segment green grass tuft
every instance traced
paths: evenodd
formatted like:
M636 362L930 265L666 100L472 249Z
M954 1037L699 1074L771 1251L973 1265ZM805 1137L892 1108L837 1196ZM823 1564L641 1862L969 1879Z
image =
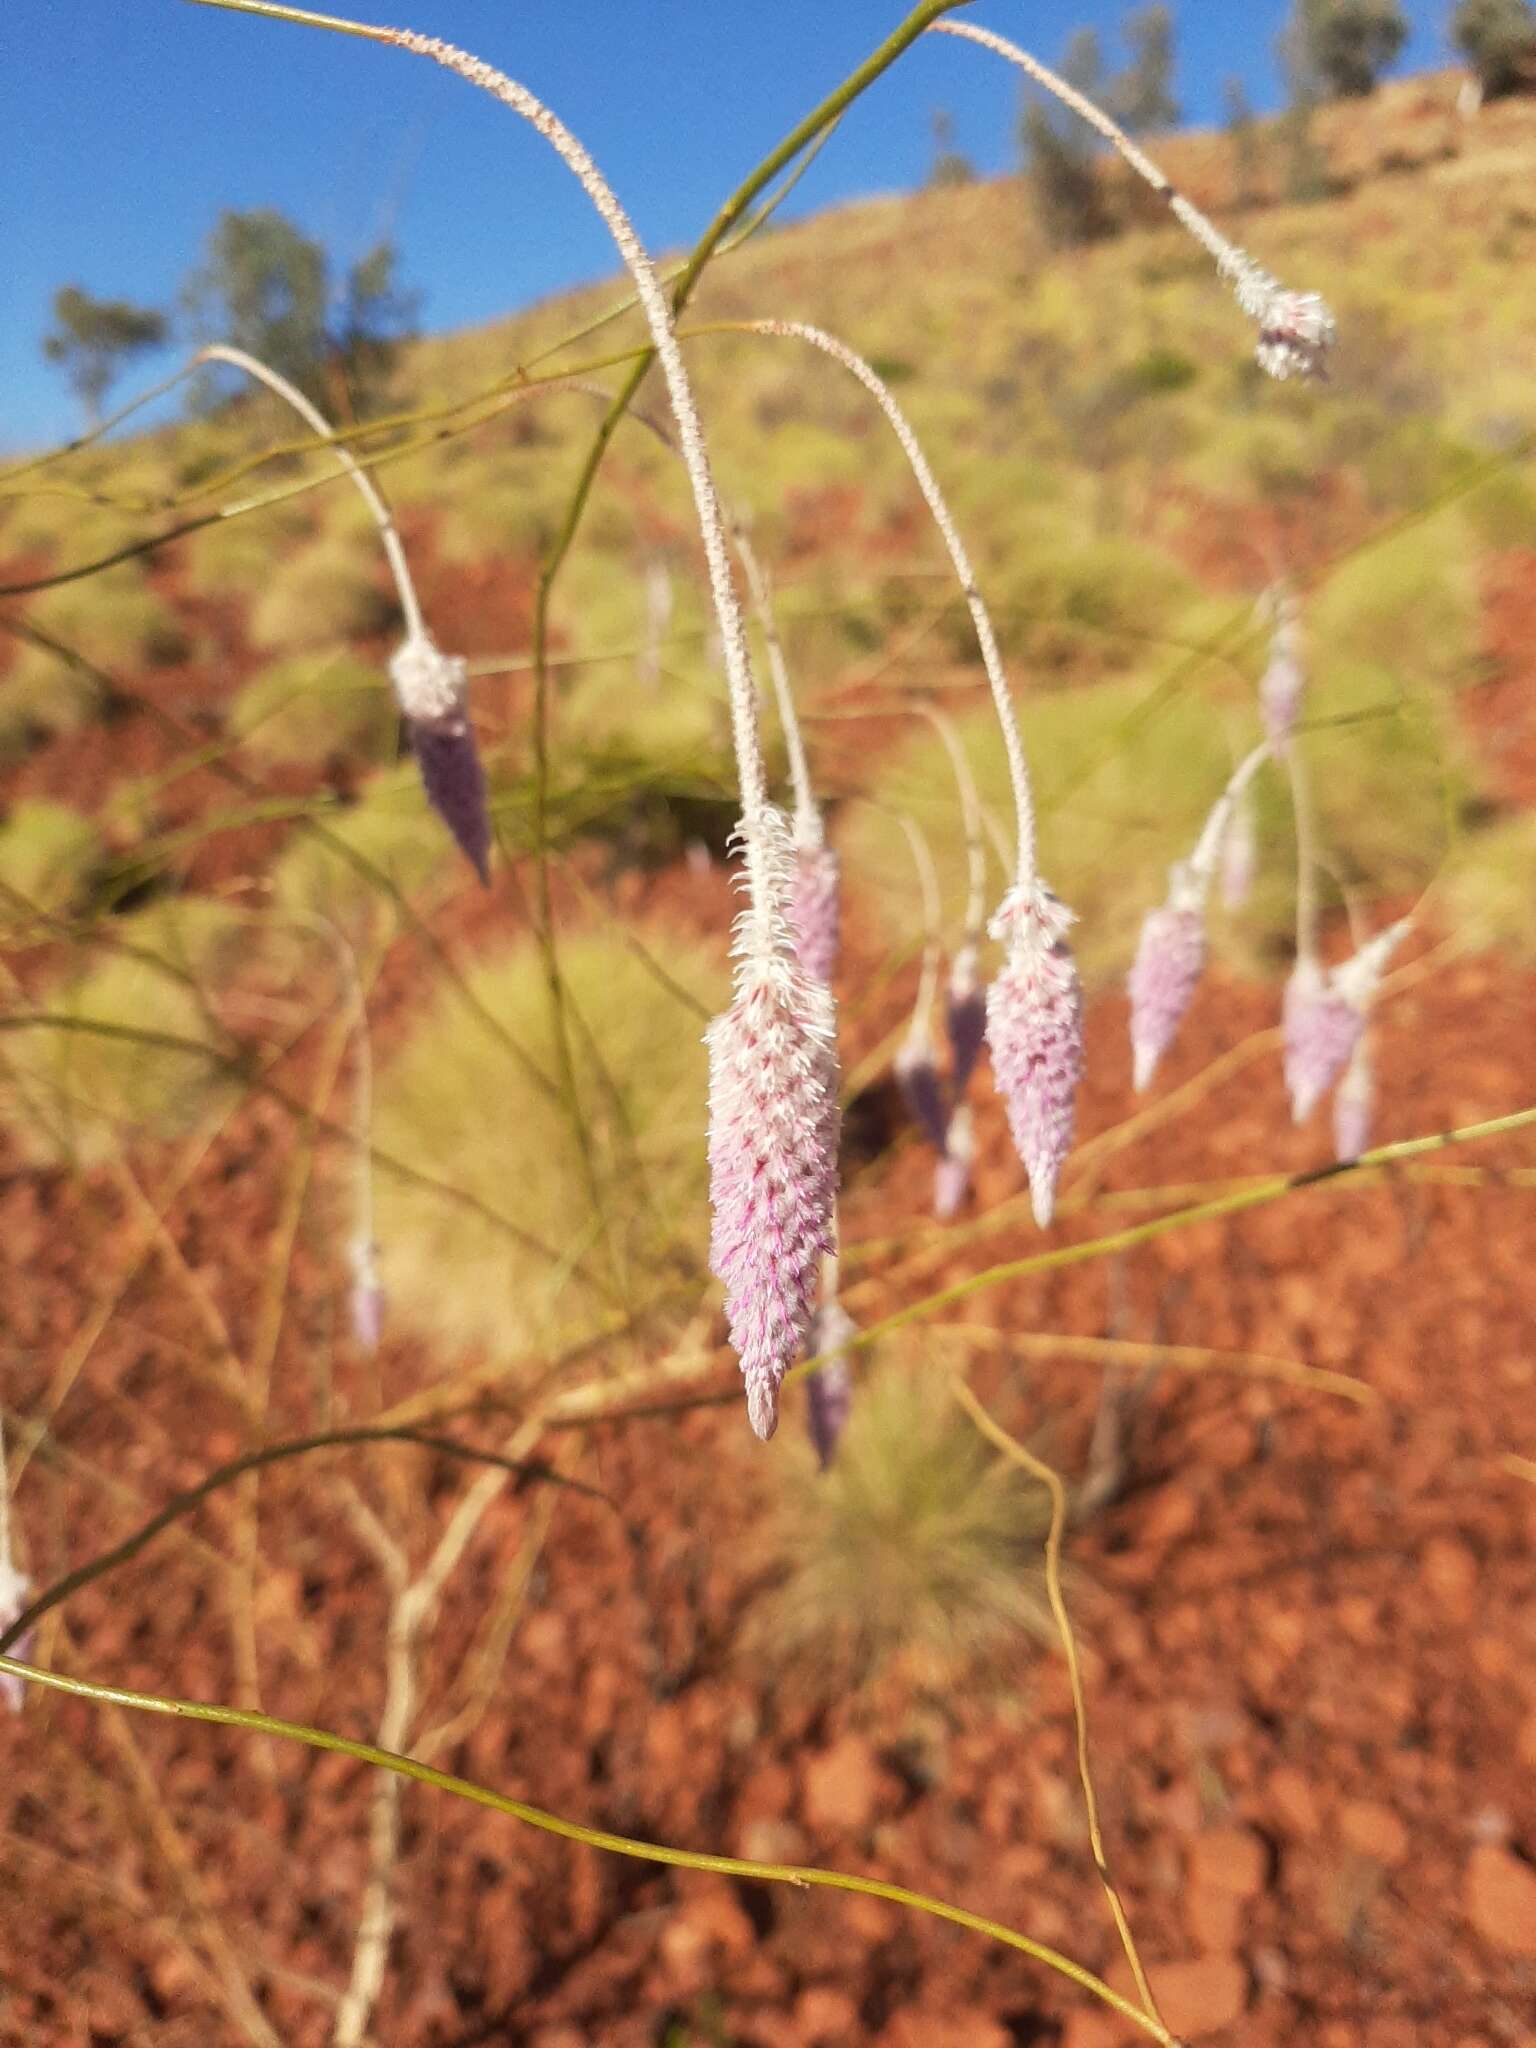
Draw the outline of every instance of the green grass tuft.
M80 906L103 855L102 840L91 822L69 806L40 798L17 802L0 825L0 926L31 921L31 914L60 915Z
M318 539L277 565L266 588L251 607L246 631L253 646L276 653L309 649L335 641L385 632L398 624L398 608L378 546L373 541Z
M772 1483L777 1489L763 1543L780 1576L748 1624L748 1646L778 1663L807 1668L830 1687L863 1683L893 1669L925 1686L945 1686L1052 1634L1045 1592L1043 1545L1049 1522L1049 1496L995 1456L949 1397L941 1369L930 1359L883 1363L859 1379L850 1421L830 1471L817 1472L808 1449L785 1446L775 1459Z
M578 1335L598 1327L606 1296L574 1270L580 1263L609 1282L608 1300L649 1299L670 1269L679 1278L698 1271L706 1241L704 1140L706 1069L699 1014L660 981L620 938L590 931L565 937L559 955L571 1009L578 1096L589 1139L601 1213L594 1208L569 1118L449 988L443 989L378 1075L376 1133L379 1144L484 1202L541 1240L548 1254L520 1247L494 1226L433 1193L380 1177L377 1222L383 1277L395 1314L448 1349L483 1344L510 1361L558 1335ZM535 945L528 941L470 971L470 987L541 1073L552 1078L557 1069L542 963ZM654 931L640 934L672 979L708 1009L719 1007L726 986L725 954Z
M245 751L260 761L322 767L330 756L360 751L376 757L392 744L398 720L394 700L384 675L342 649L293 656L262 669L244 686L231 707L230 722Z

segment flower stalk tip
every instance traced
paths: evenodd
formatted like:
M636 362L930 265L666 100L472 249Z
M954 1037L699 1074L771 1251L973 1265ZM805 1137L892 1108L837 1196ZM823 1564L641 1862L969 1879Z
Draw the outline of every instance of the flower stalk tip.
M389 672L427 796L484 885L489 885L490 826L485 775L468 712L467 665L463 658L443 654L423 629L407 638L390 659Z

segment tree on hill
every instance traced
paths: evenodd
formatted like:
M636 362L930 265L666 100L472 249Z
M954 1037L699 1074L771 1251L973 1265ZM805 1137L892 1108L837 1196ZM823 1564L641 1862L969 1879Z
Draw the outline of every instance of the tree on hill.
M1048 240L1061 245L1086 243L1112 232L1090 131L1076 118L1053 102L1047 106L1026 89L1021 113L1020 142L1037 212ZM1105 75L1100 42L1092 28L1075 31L1060 66L1062 77L1093 101L1105 98Z
M384 241L353 265L334 293L330 258L322 245L275 208L223 212L210 236L202 265L189 277L182 296L202 336L225 341L260 359L319 402L335 401L327 386L333 372L339 371L356 410L382 387L400 342L413 332L420 296L400 288L394 245Z
M130 357L164 342L168 326L163 315L154 309L138 307L127 301L98 299L76 285L65 285L54 294L53 305L54 327L43 337L42 350L46 359L62 366L92 425L98 420L106 393Z
M1452 38L1466 57L1486 97L1536 88L1536 7L1528 0L1460 0L1451 20Z
M1336 97L1363 97L1369 95L1400 51L1409 30L1400 0L1297 0L1290 31L1297 57L1326 94Z
M1172 94L1174 59L1174 33L1172 13L1166 5L1153 3L1129 15L1122 34L1132 53L1131 62L1115 81L1111 96L1112 110L1127 130L1133 133L1166 130L1178 124L1181 111Z
M947 109L937 108L932 112L931 121L934 153L927 179L929 188L949 187L973 182L977 173L970 159L955 149L955 133L953 116Z

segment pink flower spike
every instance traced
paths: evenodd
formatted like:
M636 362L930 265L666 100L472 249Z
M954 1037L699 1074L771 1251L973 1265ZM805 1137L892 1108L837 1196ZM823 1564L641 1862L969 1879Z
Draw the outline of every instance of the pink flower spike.
M972 1162L974 1155L973 1125L969 1107L962 1104L951 1119L945 1150L936 1165L934 1176L933 1212L937 1220L950 1221L960 1212L970 1191Z
M982 1051L986 1035L986 1004L978 969L977 948L967 941L954 955L945 996L945 1024L951 1052L951 1092L956 1101L962 1096Z
M1336 1157L1341 1162L1355 1161L1370 1148L1375 1096L1374 1072L1367 1038L1361 1036L1334 1097L1333 1112Z
M725 1286L727 1319L744 1378L752 1428L765 1441L777 1425L779 1388L786 1370L802 1356L810 1327L819 1260L834 1250L839 1108L832 1000L826 987L805 974L782 938L764 958L750 923L731 1008L713 1021L706 1034L710 1063L709 1163L713 1221L709 1264Z
M31 1602L31 1582L13 1566L8 1557L0 1556L0 1635L9 1629ZM24 1686L21 1680L9 1674L0 1673L0 1703L19 1713L23 1704ZM30 1659L31 1641L29 1631L7 1653L24 1662ZM5 1482L0 1474L0 1485Z
M1351 1059L1363 1030L1363 1014L1340 992L1335 979L1315 959L1299 958L1286 987L1283 1006L1284 1074L1296 1125L1305 1122Z
M847 1348L857 1328L839 1303L833 1302L818 1310L813 1320L806 1350L809 1357L825 1356L825 1362L806 1377L808 1402L807 1424L820 1467L824 1472L831 1466L852 1408L853 1384Z
M1267 374L1283 382L1293 375L1308 379L1327 380L1328 358L1336 339L1336 327L1330 309L1319 295L1278 289L1268 280L1271 288L1254 310L1260 328L1255 358Z
M990 926L991 934L1006 946L1006 961L987 991L987 1033L995 1079L1005 1104L1014 1141L1028 1174L1035 1220L1044 1229L1053 1217L1056 1183L1074 1134L1076 1093L1084 1070L1081 989L1065 935L1074 915L1039 881L1009 891Z
M806 973L822 983L830 982L838 958L840 946L840 864L836 852L825 844L795 846L790 919L796 953Z
M1138 1094L1149 1086L1157 1066L1175 1036L1192 999L1204 967L1206 951L1202 887L1186 863L1178 863L1171 872L1167 901L1145 917L1128 983L1131 1010L1130 1031L1133 1054L1133 1084Z

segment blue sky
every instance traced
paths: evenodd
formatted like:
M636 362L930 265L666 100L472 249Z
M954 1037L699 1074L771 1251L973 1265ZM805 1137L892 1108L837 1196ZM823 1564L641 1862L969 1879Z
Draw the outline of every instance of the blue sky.
M605 233L547 147L492 102L418 58L311 30L204 10L181 0L4 0L4 62L0 70L0 446L36 445L71 431L76 411L60 376L38 355L53 290L63 282L168 307L221 208L280 207L346 262L392 231L432 330L470 325L616 268ZM358 12L435 32L497 62L554 104L604 167L653 250L690 242L723 196L800 116L902 18L899 0L422 0L359 0ZM929 158L932 109L952 111L959 146L986 172L1012 164L1016 84L1005 68L972 48L929 37L862 100L793 198L791 214L921 181ZM1237 74L1261 108L1281 97L1272 45L1289 0L1175 0L1180 56L1178 94L1192 120L1218 120L1222 80ZM1112 37L1124 0L982 0L971 14L1053 57L1073 27L1090 22ZM1409 0L1416 31L1405 65L1441 64L1449 0ZM177 356L130 371L145 382Z

